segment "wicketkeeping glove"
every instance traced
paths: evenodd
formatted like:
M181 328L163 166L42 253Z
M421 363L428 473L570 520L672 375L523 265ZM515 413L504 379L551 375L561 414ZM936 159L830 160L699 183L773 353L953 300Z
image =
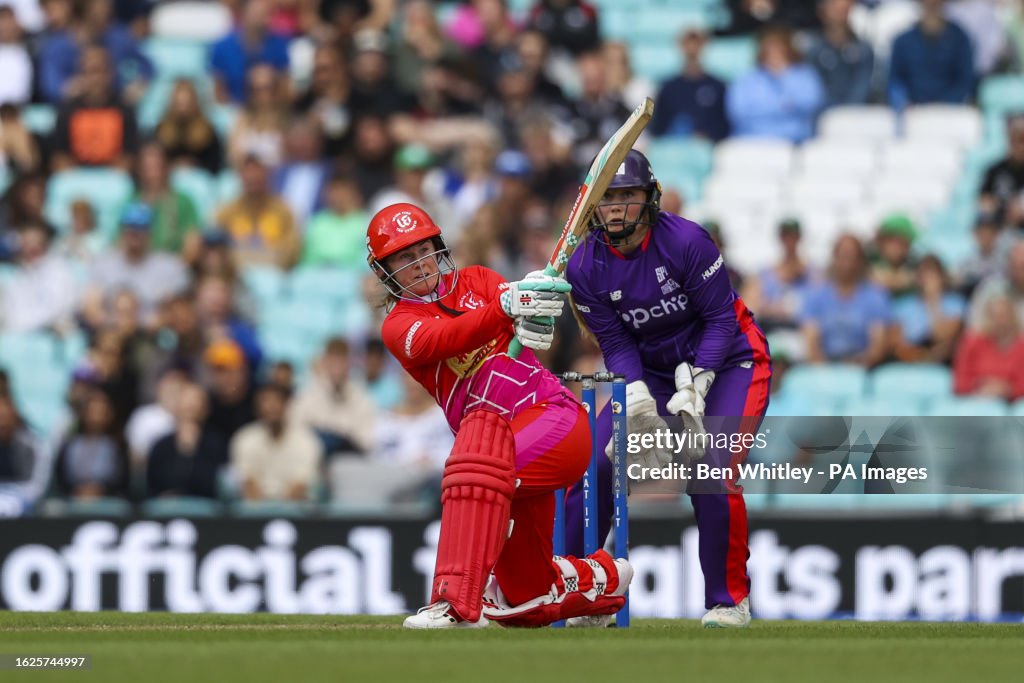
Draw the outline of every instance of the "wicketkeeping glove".
M705 398L715 378L715 372L694 367L688 363L682 363L675 369L675 383L677 391L667 404L668 412L681 417L688 432L696 435L705 434L703 419L705 412ZM703 446L698 439L698 445L686 451L690 460L701 459L705 454Z
M554 335L554 324L552 318L531 318L517 317L514 324L514 332L516 337L524 347L539 350L549 349L552 344Z
M500 304L505 313L511 318L543 316L556 317L562 314L567 294L571 291L571 285L562 278L544 275L543 271L534 271L525 276L523 280L510 283L508 287L500 296Z
M658 414L656 401L651 395L645 382L638 380L626 385L626 396L627 429L629 434L655 433L657 429L664 433L668 432L667 423ZM637 446L643 450L637 453L626 453L628 464L638 464L645 469L660 468L672 462L673 456L671 452L656 448L643 449L638 440ZM613 443L611 439L604 450L610 460L613 456Z

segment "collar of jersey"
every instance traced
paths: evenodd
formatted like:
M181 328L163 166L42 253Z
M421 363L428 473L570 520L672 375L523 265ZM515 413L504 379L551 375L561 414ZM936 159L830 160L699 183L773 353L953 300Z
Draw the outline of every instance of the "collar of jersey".
M636 258L638 254L645 252L648 246L653 230L648 228L648 231L641 243L640 248L629 255L624 254L615 247L609 243L608 246L612 254L623 260L628 260L632 258Z

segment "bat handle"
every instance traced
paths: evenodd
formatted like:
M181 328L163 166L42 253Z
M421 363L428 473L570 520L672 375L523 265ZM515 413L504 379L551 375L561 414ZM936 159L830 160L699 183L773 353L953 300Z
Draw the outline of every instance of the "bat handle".
M514 337L510 343L508 353L509 357L515 359L521 354L523 347L519 340ZM548 263L544 270L545 275L553 277L561 276L561 272ZM554 319L549 317L536 317L537 322L544 322L554 324Z

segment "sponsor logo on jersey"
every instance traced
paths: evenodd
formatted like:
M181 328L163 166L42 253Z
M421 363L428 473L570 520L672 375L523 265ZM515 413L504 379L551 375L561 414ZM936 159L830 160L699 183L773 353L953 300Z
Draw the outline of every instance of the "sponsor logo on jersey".
M459 355L446 360L447 365L451 371L461 378L466 378L475 374L491 355L497 345L497 339L493 339L489 342L480 348Z
M663 295L667 295L679 289L680 289L680 285L673 279L670 278L662 285L661 290Z
M486 304L476 296L474 292L468 291L460 297L458 304L461 307L473 310L481 308Z
M611 301L617 301L621 300L622 296L621 290L615 290L610 293L610 297Z
M702 273L702 278L706 281L712 276L723 266L724 262L722 255L719 255L716 261L707 269Z
M662 300L650 308L637 308L621 313L621 318L627 323L632 324L634 328L638 329L652 319L662 318L671 314L686 310L688 299L687 294L679 294L673 297Z
M658 266L655 271L656 276L659 283L663 283L667 278L667 268L664 266Z
M422 325L422 321L415 321L407 333L404 342L404 350L407 357L411 358L413 357L412 348L413 339L417 331Z

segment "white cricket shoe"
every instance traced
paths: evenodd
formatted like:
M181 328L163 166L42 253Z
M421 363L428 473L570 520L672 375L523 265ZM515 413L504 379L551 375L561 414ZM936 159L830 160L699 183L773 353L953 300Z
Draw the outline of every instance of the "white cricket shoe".
M615 619L614 615L596 615L592 616L588 616L574 617L566 620L566 626L572 628L608 628L614 623Z
M404 628L415 629L441 629L464 628L483 628L489 625L488 620L482 616L475 622L463 621L458 618L447 601L440 601L421 608L416 613L406 618L403 623Z
M706 628L747 628L751 621L751 616L748 598L744 598L738 605L734 606L717 605L706 613L702 619L702 625Z

